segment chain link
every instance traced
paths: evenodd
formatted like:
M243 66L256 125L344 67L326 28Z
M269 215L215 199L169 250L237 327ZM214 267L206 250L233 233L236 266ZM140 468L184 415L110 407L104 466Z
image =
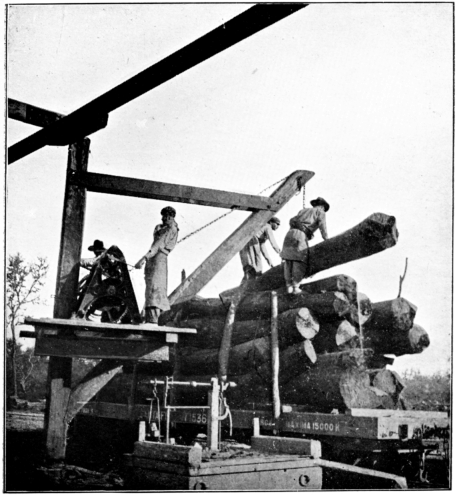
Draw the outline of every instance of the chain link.
M233 209L228 212L220 216L203 226L192 232L178 241L177 244L178 244L184 241L203 230L213 224L232 213L236 210L233 210ZM279 184L285 181L289 176L287 176L283 178L267 187L258 193L259 195L278 184Z

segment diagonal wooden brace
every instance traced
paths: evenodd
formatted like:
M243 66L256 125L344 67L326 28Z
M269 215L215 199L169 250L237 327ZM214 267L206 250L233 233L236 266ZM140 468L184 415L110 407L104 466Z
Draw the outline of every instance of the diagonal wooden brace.
M250 215L237 230L228 237L198 268L177 287L169 297L170 304L183 301L192 298L244 247L251 237L276 214L272 211L259 211ZM292 173L273 193L270 197L273 199L276 206L276 211L278 211L314 176L314 172L300 170Z

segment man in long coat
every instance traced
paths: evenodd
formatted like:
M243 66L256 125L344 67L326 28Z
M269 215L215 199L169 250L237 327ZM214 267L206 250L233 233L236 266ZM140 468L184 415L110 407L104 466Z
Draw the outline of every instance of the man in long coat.
M273 217L263 228L252 237L248 243L244 246L240 252L241 263L242 263L244 274L243 281L255 278L262 274L263 269L262 262L262 254L271 268L274 266L267 249L266 248L266 242L269 241L274 250L279 254L280 253L280 249L276 242L273 232L279 227L280 221L277 217Z
M168 263L167 261L169 253L173 250L177 242L179 229L175 221L176 211L171 207L167 207L161 210L162 220L162 224L157 225L154 230L154 240L148 252L136 263L135 268L140 269L145 263L145 280L146 284L145 297L145 323L152 323L157 324L161 312L170 309L167 293Z
M311 202L312 208L305 208L299 211L297 215L290 220L290 229L284 240L283 248L281 252L281 256L284 261L284 276L288 293L300 293L299 284L308 275L309 267L308 241L314 237L314 232L319 229L324 240L328 239L326 223L326 213L330 207L328 203L323 198L319 197Z

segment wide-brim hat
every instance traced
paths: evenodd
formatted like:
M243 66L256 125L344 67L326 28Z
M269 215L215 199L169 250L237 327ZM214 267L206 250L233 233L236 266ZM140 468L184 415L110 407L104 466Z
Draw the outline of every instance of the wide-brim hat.
M93 244L94 245L89 246L88 249L90 251L94 251L92 252L105 250L103 242L99 240L95 240Z
M319 197L314 200L310 201L310 203L313 207L318 206L324 206L324 209L326 213L329 210L330 206L323 197Z

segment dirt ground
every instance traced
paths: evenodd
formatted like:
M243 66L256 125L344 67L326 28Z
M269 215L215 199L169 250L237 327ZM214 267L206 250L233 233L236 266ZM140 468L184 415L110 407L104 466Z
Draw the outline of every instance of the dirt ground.
M48 491L92 491L97 490L114 491L123 489L123 481L118 471L116 463L107 463L106 455L84 455L84 446L69 449L69 461L66 465L50 463L46 460L44 435L43 431L44 413L8 412L6 416L5 461L4 492L23 491L29 492ZM72 462L79 457L77 465Z
M17 411L6 413L5 462L4 492L73 491L81 492L88 491L106 491L110 492L124 490L122 467L123 452L131 452L137 433L136 427L126 434L125 422L118 423L113 420L104 420L100 418L90 421L78 420L73 422L68 434L67 463L58 465L47 461L45 456L44 421L44 413ZM444 463L432 458L427 462L429 484L408 483L409 489L448 489L450 484Z

